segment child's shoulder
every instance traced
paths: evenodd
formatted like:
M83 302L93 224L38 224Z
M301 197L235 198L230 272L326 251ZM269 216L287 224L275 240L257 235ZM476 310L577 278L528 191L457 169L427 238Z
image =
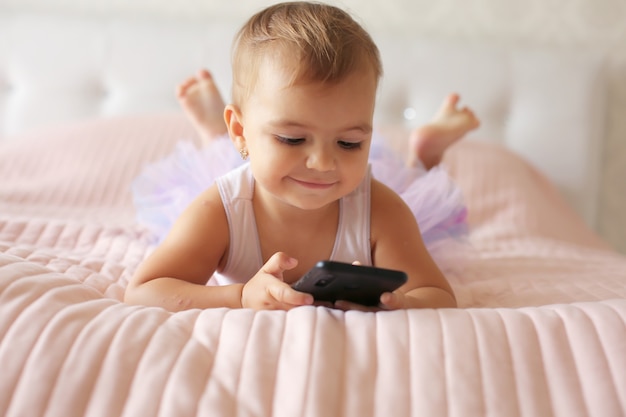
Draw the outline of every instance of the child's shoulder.
M384 211L388 210L392 210L396 207L406 206L404 200L400 197L398 193L383 183L373 178L371 180L371 205L373 211L375 209Z
M193 222L208 218L212 218L225 216L222 200L217 184L213 184L197 196L182 214L181 218L191 217Z
M228 243L229 231L228 223L224 207L216 184L214 184L198 195L178 218L172 227L168 236L167 240L175 240L180 242L187 241L186 245L195 245L206 246L206 240L209 236L213 245L226 247Z
M386 233L399 227L401 228L409 225L414 221L414 217L410 208L400 196L393 190L378 180L372 179L371 184L371 206L370 225L373 235L378 231L382 231Z

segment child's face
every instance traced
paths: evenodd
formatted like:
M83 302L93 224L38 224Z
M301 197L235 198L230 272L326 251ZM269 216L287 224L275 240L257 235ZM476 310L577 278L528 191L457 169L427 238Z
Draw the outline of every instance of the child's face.
M350 193L360 184L367 170L377 83L374 75L370 71L355 72L339 83L327 84L318 82L290 85L288 76L274 65L265 64L254 90L245 104L242 116L243 134L260 194L302 209L314 209L323 207Z

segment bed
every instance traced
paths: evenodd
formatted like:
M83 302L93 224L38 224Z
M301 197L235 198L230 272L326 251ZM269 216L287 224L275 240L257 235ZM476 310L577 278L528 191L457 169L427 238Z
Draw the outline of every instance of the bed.
M137 264L152 250L155 239L135 222L129 184L145 165L168 154L180 139L198 140L176 105L172 86L201 66L211 67L220 85L228 86L228 41L235 27L225 23L201 24L7 13L0 15L0 128L0 415L9 416L480 416L625 416L626 408L626 257L614 251L594 232L605 97L602 55L597 51L529 46L462 44L377 35L386 70L376 117L378 129L400 150L406 130L428 118L448 90L458 91L484 121L480 130L451 149L444 163L463 191L469 210L473 259L448 275L461 308L370 313L337 311L323 307L303 307L286 312L216 309L170 313L162 309L123 304L123 291Z

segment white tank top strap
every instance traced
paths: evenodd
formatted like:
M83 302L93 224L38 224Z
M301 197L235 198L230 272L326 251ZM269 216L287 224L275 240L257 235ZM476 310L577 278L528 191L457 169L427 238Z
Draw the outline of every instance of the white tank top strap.
M254 180L248 163L236 169L219 178L216 183L224 206L228 221L230 234L230 240L227 263L221 274L216 274L215 279L219 285L237 283L245 283L256 274L263 264L252 200L254 192Z
M337 235L334 248L331 257L332 260L350 263L357 261L364 265L372 265L370 238L371 177L371 170L368 166L367 174L361 184L351 193L340 200L340 208Z

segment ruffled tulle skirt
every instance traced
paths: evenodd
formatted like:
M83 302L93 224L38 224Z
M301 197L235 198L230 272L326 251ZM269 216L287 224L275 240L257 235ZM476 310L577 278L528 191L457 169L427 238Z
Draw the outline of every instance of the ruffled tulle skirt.
M427 171L420 167L408 168L398 154L386 146L380 138L374 137L370 152L370 162L373 176L397 192L410 207L419 225L422 237L430 254L444 272L455 270L468 259L469 248L467 241L467 212L461 191L441 165ZM147 166L131 185L138 222L152 231L157 242L163 239L176 219L195 197L211 185L216 178L243 163L229 139L218 139L199 150L192 142L180 141L173 153L161 160Z

